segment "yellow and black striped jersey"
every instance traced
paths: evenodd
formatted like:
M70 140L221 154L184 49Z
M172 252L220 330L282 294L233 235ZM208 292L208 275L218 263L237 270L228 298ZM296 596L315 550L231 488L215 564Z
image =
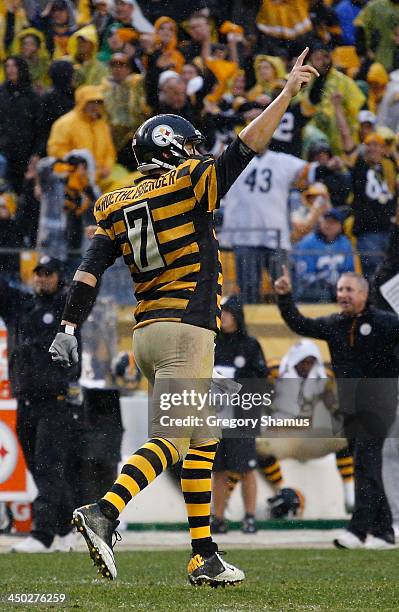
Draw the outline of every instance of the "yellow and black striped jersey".
M220 328L220 309L222 274L218 245L214 229L213 212L219 205L220 200L253 156L252 152L237 138L219 159L197 157L189 159L176 168L159 176L145 177L131 187L119 189L104 195L97 201L94 212L98 226L92 246L87 253L79 269L90 272L98 276L121 254L131 273L137 304L135 311L136 327L140 327L153 321L176 321L216 330Z

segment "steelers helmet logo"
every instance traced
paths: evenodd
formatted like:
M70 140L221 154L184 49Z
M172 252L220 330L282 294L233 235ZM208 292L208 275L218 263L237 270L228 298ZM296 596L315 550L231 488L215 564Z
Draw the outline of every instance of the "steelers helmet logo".
M167 125L160 125L153 129L152 138L155 144L162 147L169 146L170 142L174 137L174 133L171 127Z
M13 432L5 423L0 421L0 484L1 484L7 481L13 473L17 464L18 456L18 448L15 436Z

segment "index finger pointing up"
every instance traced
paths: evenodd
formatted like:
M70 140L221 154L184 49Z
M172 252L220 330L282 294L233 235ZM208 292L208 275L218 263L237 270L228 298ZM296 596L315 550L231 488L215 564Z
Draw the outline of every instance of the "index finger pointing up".
M309 47L306 47L304 50L297 59L295 63L294 68L297 67L299 67L303 65L303 62L307 55L309 51Z

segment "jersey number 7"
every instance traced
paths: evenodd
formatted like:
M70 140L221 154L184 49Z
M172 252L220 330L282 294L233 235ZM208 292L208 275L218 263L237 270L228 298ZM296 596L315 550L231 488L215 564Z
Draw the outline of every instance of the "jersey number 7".
M164 260L160 254L147 202L143 202L124 209L125 222L127 229L128 239L131 246L136 267L141 272L151 271L165 266Z

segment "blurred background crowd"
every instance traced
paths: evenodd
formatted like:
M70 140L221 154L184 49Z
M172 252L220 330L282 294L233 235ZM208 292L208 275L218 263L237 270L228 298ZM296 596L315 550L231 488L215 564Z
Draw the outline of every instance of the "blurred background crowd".
M93 204L102 192L132 183L137 175L130 142L136 128L148 117L158 113L175 113L193 122L206 136L206 152L218 156L244 125L262 111L280 93L293 62L306 45L311 48L307 59L322 75L296 97L284 117L267 151L254 160L224 199L216 220L223 253L226 293L240 293L245 304L267 301L271 281L281 261L289 261L294 273L296 298L304 302L333 301L336 280L343 271L358 270L371 279L389 247L390 234L399 222L397 212L399 144L399 2L391 0L195 0L189 3L173 0L3 0L0 7L0 272L17 281L31 250L62 259L72 272L93 232ZM118 281L107 288L119 303L126 299L126 291L118 292Z

